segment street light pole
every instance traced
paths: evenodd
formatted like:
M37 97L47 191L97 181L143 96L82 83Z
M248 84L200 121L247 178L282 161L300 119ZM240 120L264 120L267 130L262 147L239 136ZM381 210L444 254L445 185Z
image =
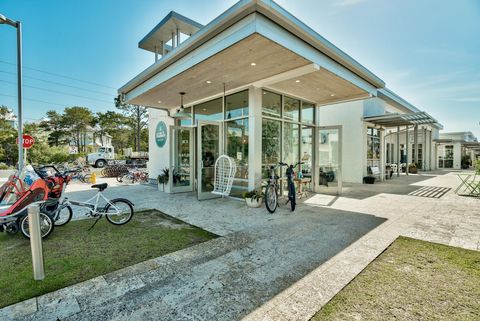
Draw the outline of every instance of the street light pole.
M7 24L11 26L16 28L17 32L17 70L18 100L18 159L18 167L20 171L24 165L23 156L23 95L23 91L22 62L22 27L20 21L15 21L11 20L0 14L0 24Z

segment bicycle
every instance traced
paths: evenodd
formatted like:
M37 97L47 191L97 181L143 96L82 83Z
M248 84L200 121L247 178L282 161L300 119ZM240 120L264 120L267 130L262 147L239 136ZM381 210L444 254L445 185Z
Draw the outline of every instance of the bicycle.
M287 205L290 201L291 211L294 211L296 206L296 194L294 182L294 170L299 164L303 164L303 162L298 162L294 165L289 165L285 163L280 162L275 166L270 166L270 175L268 183L265 190L265 204L268 211L273 214L278 206L279 190L279 177L275 174L275 169L278 165L283 166L288 166L286 171L288 190L288 199L286 203Z
M108 187L107 183L97 184L90 186L99 190L96 195L84 202L71 200L63 196L67 186L71 179L69 174L75 171L69 171L62 173L58 172L55 167L51 166L56 172L55 176L57 188L55 197L49 198L40 210L53 217L56 226L61 226L66 224L71 220L73 213L71 206L83 207L88 209L87 216L93 217L97 217L97 219L90 229L94 227L98 220L105 216L108 221L114 225L122 225L128 223L132 218L134 213L133 208L134 204L126 198L118 198L110 200L101 193ZM98 206L103 199L105 206Z
M143 183L147 183L149 180L148 172L147 174L145 171L134 168L135 169L130 169L129 168L128 173L117 176L117 181L121 183L133 184L137 182Z

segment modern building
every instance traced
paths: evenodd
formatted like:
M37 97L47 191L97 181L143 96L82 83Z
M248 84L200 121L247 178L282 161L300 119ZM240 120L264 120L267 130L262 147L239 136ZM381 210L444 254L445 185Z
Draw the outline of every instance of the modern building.
M238 168L231 195L240 196L243 191L259 188L268 175L270 166L282 161L291 164L302 161L303 176L310 179L310 188L319 192L335 186L331 168L343 163L344 169L355 168L355 173L346 170L345 175L356 181L366 174L369 159L381 158L383 154L377 150L378 136L382 147L384 124L393 126L418 125L413 119L417 116L428 123L432 120L424 113L404 107L399 98L385 88L385 82L274 2L267 0L241 0L205 26L174 12L170 13L140 41L139 47L154 54L155 62L118 90L127 103L149 106L149 172L152 180L166 168L171 172L167 192L197 191L198 199L212 198L214 162L219 155L226 154L235 159ZM396 113L402 110L413 118L405 120ZM342 115L357 120L352 123L341 122ZM395 117L394 122L381 118L390 113ZM372 156L366 149L373 141ZM350 146L353 142L359 155ZM284 175L277 167L277 174Z
M407 163L425 163L424 168L431 169L434 164L434 153L435 149L432 140L438 137L438 129L443 127L436 120L426 113L421 111L388 89L384 88L377 90L377 95L364 99L333 104L319 107L319 113L320 131L330 131L334 129L342 132L341 148L342 159L339 164L331 164L327 162L323 165L326 171L334 172L329 176L339 176L343 182L356 183L361 183L364 177L375 173L372 168L378 169L377 175L379 179L384 180L386 165L392 164L399 165ZM408 138L412 145L410 155L405 148L405 142ZM414 132L418 133L415 141ZM400 165L395 167L400 169Z
M451 132L447 133L440 133L439 137L436 141L436 152L439 169L465 169L474 164L476 160L480 158L480 144L472 132Z

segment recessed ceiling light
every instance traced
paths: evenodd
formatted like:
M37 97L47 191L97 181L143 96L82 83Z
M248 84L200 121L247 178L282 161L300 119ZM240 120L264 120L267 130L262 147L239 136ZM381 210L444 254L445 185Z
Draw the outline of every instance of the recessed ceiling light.
M302 82L299 80L294 81L297 83L298 83Z
M332 94L329 96L334 97L335 97L335 94Z
M256 66L256 64L257 63L253 62L252 61L251 66Z
M201 110L205 111L208 109L204 108Z
M209 80L206 81L207 84L211 84L212 82Z
M159 100L158 103L161 103L163 101Z

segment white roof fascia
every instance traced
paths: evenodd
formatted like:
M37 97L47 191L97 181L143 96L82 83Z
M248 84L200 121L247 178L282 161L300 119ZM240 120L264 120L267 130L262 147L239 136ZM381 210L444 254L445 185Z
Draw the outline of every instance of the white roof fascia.
M378 90L378 97L397 108L398 108L405 112L410 113L421 112L421 110L420 110L399 96L392 91L387 88L383 88Z
M270 18L294 34L301 39L305 39L304 44L307 43L337 62L345 68L357 74L356 76L368 82L377 88L381 88L386 85L383 81L339 49L297 19L272 1L254 0L242 0L233 6L185 41L173 51L152 65L119 89L119 93L127 93L153 76L204 44L209 40L253 12L257 11Z

